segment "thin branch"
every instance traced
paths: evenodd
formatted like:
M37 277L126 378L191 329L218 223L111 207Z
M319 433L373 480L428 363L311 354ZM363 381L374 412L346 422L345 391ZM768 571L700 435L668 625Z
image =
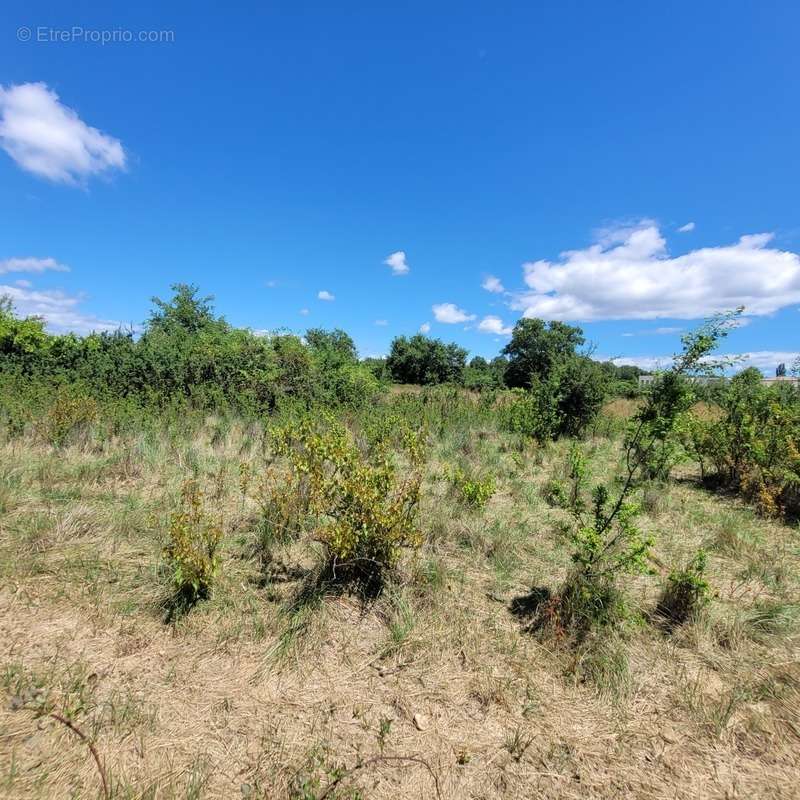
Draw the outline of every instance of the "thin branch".
M83 731L67 718L56 712L50 712L49 716L60 722L73 732L86 743L96 763L102 784L103 793L105 800L110 800L110 792L108 786L106 773L96 747Z
M318 800L324 800L329 797L334 790L344 779L349 777L358 770L381 762L396 762L409 761L417 763L425 767L433 779L437 798L441 800L441 795L438 777L428 762L419 756L389 756L379 755L358 763L353 767L335 778L318 797Z

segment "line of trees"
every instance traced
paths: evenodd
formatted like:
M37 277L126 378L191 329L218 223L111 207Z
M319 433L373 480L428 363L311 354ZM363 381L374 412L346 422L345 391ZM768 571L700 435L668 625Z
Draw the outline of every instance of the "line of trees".
M124 331L98 333L85 336L48 334L41 318L16 316L8 300L0 300L0 374L59 382L78 382L96 391L156 404L178 398L208 408L227 404L257 412L270 410L287 397L309 405L318 401L342 403L368 402L385 382L422 385L455 384L478 390L509 388L545 392L564 414L590 397L602 396L615 380L636 379L635 368L618 368L609 363L600 365L580 350L586 342L580 328L561 323L522 318L515 327L510 341L498 356L490 360L477 355L468 362L465 348L420 334L394 338L388 358L359 360L354 340L343 330L308 329L304 338L286 333L263 336L232 326L214 311L211 297L201 296L195 286L177 284L171 300L153 299L153 308L140 336Z

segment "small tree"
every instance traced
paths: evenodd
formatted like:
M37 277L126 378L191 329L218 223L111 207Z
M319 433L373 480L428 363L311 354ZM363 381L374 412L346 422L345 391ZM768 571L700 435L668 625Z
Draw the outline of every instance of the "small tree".
M787 373L786 364L784 363L779 363L776 369L775 373L776 377L785 377Z
M574 510L576 524L572 538L575 548L572 558L575 568L561 589L555 614L561 624L584 631L595 626L612 623L619 618L623 604L617 581L621 575L649 572L649 557L653 539L642 535L635 521L640 508L632 499L637 482L652 475L654 462L661 465L666 444L673 435L679 417L688 407L692 398L691 385L684 378L698 372L707 373L719 365L710 360L710 355L731 327L731 320L740 310L710 320L698 330L683 337L683 352L676 357L672 368L661 374L651 387L640 410L634 417L625 439L624 470L619 479L621 487L615 499L604 485L597 485L592 492L591 515L588 519L581 503L576 504Z

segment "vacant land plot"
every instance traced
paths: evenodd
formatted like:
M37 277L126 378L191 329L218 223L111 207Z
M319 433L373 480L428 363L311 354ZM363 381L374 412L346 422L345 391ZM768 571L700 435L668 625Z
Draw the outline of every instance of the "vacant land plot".
M536 629L537 612L558 589L570 568L570 515L552 489L569 476L570 442L539 446L481 425L432 432L421 495L422 548L404 557L380 596L368 599L316 582L319 547L311 537L287 537L258 548L265 507L257 486L274 462L259 426L209 416L196 426L71 443L59 449L25 438L7 441L0 452L0 632L3 705L0 714L0 795L11 798L100 797L129 798L245 798L798 797L800 745L800 675L797 630L800 595L800 544L795 527L760 517L737 500L708 494L687 469L682 479L643 488L641 527L654 536L653 574L630 579L628 621L589 648ZM187 473L195 476L222 529L218 577L209 597L178 613L164 603L170 591L161 550ZM688 562L700 546L706 550L712 600L702 613L679 626L654 613L668 572ZM607 479L620 462L620 443L611 423L580 444L590 479ZM468 475L488 489L474 497L452 475ZM87 741L55 716L69 720ZM101 770L86 743L94 743Z

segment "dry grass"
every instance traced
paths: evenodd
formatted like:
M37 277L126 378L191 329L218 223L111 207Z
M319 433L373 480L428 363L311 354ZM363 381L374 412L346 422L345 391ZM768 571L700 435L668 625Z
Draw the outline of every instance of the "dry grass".
M422 516L427 546L402 565L402 580L369 606L342 594L297 600L315 562L313 545L296 542L276 547L267 577L252 553L257 505L239 492L239 463L249 462L255 476L262 469L261 438L256 431L212 419L191 439L118 441L60 452L22 443L5 444L0 454L0 639L3 643L0 724L0 796L9 798L100 797L100 776L85 744L61 724L36 712L42 703L68 714L98 746L115 798L434 798L449 798L797 798L800 781L800 671L797 658L800 557L796 530L759 518L737 502L708 495L687 480L671 484L650 501L643 525L657 536L657 560L663 572L686 561L700 544L709 548L710 578L717 595L703 618L670 634L645 620L660 590L660 578L637 578L628 590L644 617L591 651L574 652L526 632L526 621L511 612L534 586L556 590L570 564L566 512L549 507L541 495L545 481L563 471L567 443L523 451L493 431L444 438L432 454ZM221 577L211 598L171 624L164 624L165 578L159 568L165 516L188 473L195 470L216 491L225 531ZM481 512L452 503L440 466L460 461L497 478L498 490ZM618 456L615 443L601 438L586 444L592 473L608 477Z

